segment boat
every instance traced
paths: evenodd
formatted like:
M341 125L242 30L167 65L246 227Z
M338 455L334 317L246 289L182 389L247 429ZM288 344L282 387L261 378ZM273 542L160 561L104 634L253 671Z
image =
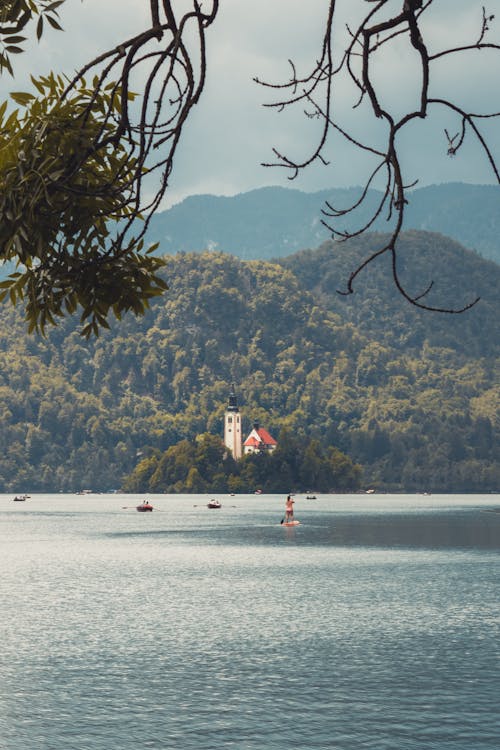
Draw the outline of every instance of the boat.
M16 495L12 500L16 502L27 501L25 500L31 496L25 494L23 495Z
M207 507L210 509L219 509L222 507L222 503L218 500L214 499L212 499L208 502Z
M148 501L144 501L143 503L135 507L138 512L151 512L153 511L153 507Z
M316 495L308 495L307 494L306 499L317 499Z

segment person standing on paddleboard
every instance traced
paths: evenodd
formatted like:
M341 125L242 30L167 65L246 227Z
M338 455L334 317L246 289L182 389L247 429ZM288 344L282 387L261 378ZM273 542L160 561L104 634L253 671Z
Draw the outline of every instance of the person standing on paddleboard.
M294 511L293 507L294 501L290 494L289 496L288 494L286 501L285 508L285 521L288 522L293 520L294 516Z

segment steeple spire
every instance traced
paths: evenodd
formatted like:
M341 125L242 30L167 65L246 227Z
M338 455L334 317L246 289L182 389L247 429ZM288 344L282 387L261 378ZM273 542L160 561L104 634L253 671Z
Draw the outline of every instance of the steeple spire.
M234 383L231 383L231 388L228 401L227 411L230 411L237 412L238 410L237 400L235 392L235 387Z

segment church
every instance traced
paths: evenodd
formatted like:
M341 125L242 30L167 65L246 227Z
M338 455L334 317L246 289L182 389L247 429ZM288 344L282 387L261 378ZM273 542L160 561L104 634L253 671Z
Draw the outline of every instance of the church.
M241 416L238 406L234 386L234 384L232 384L227 406L224 415L224 444L236 460L242 457L243 452L246 454L267 452L272 453L277 446L277 441L270 435L268 431L261 427L258 422L254 422L252 430L244 442L242 442L242 429Z
M267 452L272 453L277 446L277 442L264 428L260 427L259 422L254 422L252 431L244 442L243 447L245 454Z

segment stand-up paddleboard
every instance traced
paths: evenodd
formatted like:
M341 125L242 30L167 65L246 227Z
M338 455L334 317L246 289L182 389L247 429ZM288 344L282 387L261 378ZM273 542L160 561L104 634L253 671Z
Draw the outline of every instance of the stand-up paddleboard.
M296 526L300 525L300 521L296 520L292 520L294 521L286 521L281 524L283 526L289 527Z

